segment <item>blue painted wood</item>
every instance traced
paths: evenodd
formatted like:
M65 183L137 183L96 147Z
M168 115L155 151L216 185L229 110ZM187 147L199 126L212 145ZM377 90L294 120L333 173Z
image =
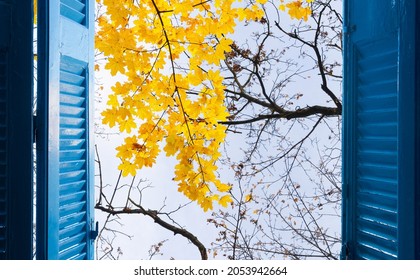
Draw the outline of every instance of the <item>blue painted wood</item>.
M343 245L342 258L359 259L413 259L418 248L415 240L416 210L416 166L415 153L416 149L415 94L416 87L415 56L415 1L377 0L368 1L356 0L346 0L344 4L344 46L344 111L343 121Z
M93 15L94 1L80 1L72 0L50 1L39 1L39 37L39 60L40 78L39 93L46 93L38 100L38 129L42 131L38 138L38 203L37 207L38 229L37 237L42 237L37 244L37 259L93 259L93 241L91 237L93 229L93 140L90 128L93 121L93 76Z
M415 156L415 151L420 147L416 145L415 135L416 127L415 119L416 111L416 81L419 77L415 70L416 66L415 51L417 47L415 38L418 27L415 23L415 18L419 16L415 12L419 4L418 1L401 0L400 17L401 15L400 36L399 75L399 121L400 125L399 136L399 187L398 189L399 201L398 209L399 213L398 219L399 231L398 246L399 250L399 259L415 259L418 250L420 250L420 244L416 243L415 236L416 218L415 209L419 207L419 200L416 200L416 175L419 166Z
M418 247L420 243L420 178L419 166L420 158L420 139L420 78L415 78L415 95L415 110L416 114L415 119L415 127L414 131L415 135L415 144L416 148L415 153L415 159L416 163L415 170L416 177L415 178L415 194L414 198L416 202L415 209L415 230L416 234L415 238L416 250L415 255L416 253L415 259L420 259L420 250ZM420 38L420 28L416 28L414 36L415 36L415 47L414 61L419 61L420 57ZM420 75L420 63L416 63L415 68L416 77ZM420 5L416 5L415 9L412 10L418 16L420 12ZM420 17L415 17L415 26L420 27Z
M0 0L0 259L32 259L32 212L33 179L32 172L32 98L33 92L32 88L33 74L32 33L32 3L28 1L16 1Z
M61 15L78 23L84 23L86 16L86 9L85 0L60 0L60 11Z

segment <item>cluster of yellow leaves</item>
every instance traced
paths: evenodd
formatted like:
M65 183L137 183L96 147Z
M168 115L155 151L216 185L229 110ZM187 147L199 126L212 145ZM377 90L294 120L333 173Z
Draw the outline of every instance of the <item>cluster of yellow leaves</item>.
M233 200L228 193L231 187L227 184L222 183L218 177L216 163L220 155L219 148L225 137L225 127L218 123L227 119L228 113L224 103L224 90L223 77L219 70L220 64L225 58L225 54L231 51L232 40L228 36L234 32L238 21L249 21L262 19L264 13L261 5L268 1L260 0L252 5L241 7L240 0L215 0L211 1L193 0L96 0L106 7L106 12L98 18L98 28L96 40L96 46L107 59L105 67L113 75L123 75L124 79L113 86L107 102L108 107L103 113L103 123L112 127L117 126L121 132L127 134L124 143L117 148L117 156L122 160L119 168L124 176L135 175L138 170L144 167L151 167L162 150L169 156L174 156L177 160L173 179L178 183L179 191L198 203L204 210L212 209L214 201L225 207Z
M305 5L304 2L306 2L306 4L309 4L315 0L300 0L292 1L287 3L286 4L284 0L280 0L281 3L279 7L280 10L285 11L287 10L288 13L292 19L302 19L306 21L308 20L308 18L311 14L311 9L309 5Z

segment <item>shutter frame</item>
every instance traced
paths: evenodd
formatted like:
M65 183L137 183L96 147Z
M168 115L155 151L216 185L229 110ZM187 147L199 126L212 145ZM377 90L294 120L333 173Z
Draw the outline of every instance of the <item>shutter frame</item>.
M92 131L90 127L93 122L93 45L94 29L93 16L94 0L74 1L50 1L42 0L38 2L39 17L39 63L43 64L37 67L40 71L39 88L39 107L38 128L41 132L37 140L38 179L37 194L37 217L38 221L37 234L37 259L93 259L93 244L92 233L94 225L93 218L93 201L94 197L93 180L94 165ZM76 5L79 10L83 1L83 20L74 20L71 5Z
M420 168L420 110L420 78L416 78L420 76L420 63L415 63L415 71L416 77L415 82L415 108L416 112L415 121L415 137L416 141L415 144L416 148L415 153L416 161L415 159L416 164L415 169L418 171ZM415 191L416 189L415 198L416 203L415 206L416 211L415 215L416 217L414 222L416 226L415 231L416 231L415 242L417 248L420 246L420 172L416 172L415 185ZM415 36L415 52L414 61L419 61L420 57L420 28L416 28L414 36ZM417 16L420 12L420 5L418 3L413 11L414 11ZM415 26L418 27L420 26L420 17L415 17ZM420 249L416 249L416 254L415 259L420 259Z
M401 128L399 132L399 154L400 160L399 170L400 174L399 179L399 206L398 233L399 231L398 246L399 252L398 259L416 259L416 255L420 244L416 243L416 208L418 207L416 199L416 166L417 162L415 156L417 150L415 137L416 135L416 78L416 62L413 58L417 49L415 38L416 27L415 22L416 15L415 11L419 1L411 1L401 0L400 7L400 18L401 22L400 29L400 51L399 82L400 88L399 107L399 121Z

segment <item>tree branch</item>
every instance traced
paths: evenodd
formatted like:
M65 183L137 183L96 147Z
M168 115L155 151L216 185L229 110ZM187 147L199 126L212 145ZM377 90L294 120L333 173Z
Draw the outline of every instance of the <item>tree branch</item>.
M305 118L311 116L317 115L321 115L327 117L340 116L342 112L341 108L318 106L310 106L292 111L283 110L283 112L274 114L266 115L259 115L256 117L250 119L234 121L235 120L227 121L223 121L218 123L225 125L238 125L247 124L263 120L272 119L286 119L288 120L300 118Z
M283 33L305 45L313 49L316 57L317 66L322 80L321 88L331 99L334 102L341 114L342 109L342 105L340 101L337 97L328 87L324 66L324 62L322 58L321 53L318 46L318 39L320 34L321 20L323 13L328 6L324 6L324 8L320 11L317 23L317 26L315 34L314 42L310 43L306 41L299 36L296 31L294 33L290 33L283 29L278 22L275 22L276 27Z
M125 214L141 214L149 217L153 219L155 223L168 230L173 232L174 235L179 234L187 239L195 245L198 249L202 260L207 260L208 258L206 247L201 243L197 237L190 232L182 228L177 227L168 223L160 218L157 211L148 209L148 210L145 209L140 205L135 204L130 198L130 202L136 205L136 209L127 208L127 207L120 210L115 209L97 204L95 208L104 212L112 215Z

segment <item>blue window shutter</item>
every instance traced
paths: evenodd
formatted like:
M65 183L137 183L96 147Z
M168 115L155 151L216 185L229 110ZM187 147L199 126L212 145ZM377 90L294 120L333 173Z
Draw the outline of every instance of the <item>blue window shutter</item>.
M32 88L33 74L32 33L33 24L32 15L32 3L28 1L16 1L0 0L0 259L32 259L32 246L33 226L32 219L33 207L32 198L33 194L32 169L33 160L32 153L32 98L33 92Z
M342 233L343 243L342 258L359 259L411 259L415 258L415 171L415 90L414 51L413 44L415 27L414 22L415 1L375 0L346 0L344 4L344 38L345 42L344 61L344 89L343 174L343 228Z
M94 0L72 0L50 1L43 0L38 2L39 7L38 44L39 51L38 76L37 161L37 259L93 259L93 253L93 165L92 132L90 128L93 121L93 43L94 29L93 16Z

